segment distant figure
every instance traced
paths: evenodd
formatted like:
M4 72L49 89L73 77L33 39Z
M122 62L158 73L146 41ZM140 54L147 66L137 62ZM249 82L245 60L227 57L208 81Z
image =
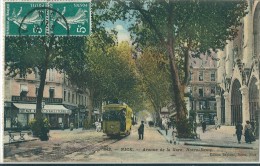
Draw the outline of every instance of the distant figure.
M144 121L141 121L141 124L138 129L139 139L140 141L142 139L143 141L144 133Z
M74 125L71 121L70 126L70 130L71 132L74 128Z
M237 138L239 145L241 143L241 139L243 128L242 124L239 122L238 122L236 126L236 132Z
M101 131L101 123L98 121L97 121L94 123L96 127L96 131L99 132Z
M203 132L204 133L206 129L206 122L203 120L202 124L202 128Z
M197 124L194 120L193 125L193 131L196 135L197 125Z
M218 117L216 115L214 118L215 127L216 131L219 126L220 129L220 125L218 121Z
M250 143L251 145L252 139L252 129L251 125L249 121L246 121L246 123L244 129L245 129L244 134L246 143Z
M168 119L165 119L163 124L164 126L164 128L167 136L169 128L168 125Z
M253 138L252 136L252 141L255 141L256 127L255 128L256 124L256 121L252 120L250 123L252 128L252 134Z
M176 135L177 137L177 131L176 127L173 127L172 136L174 145L176 145L177 140Z

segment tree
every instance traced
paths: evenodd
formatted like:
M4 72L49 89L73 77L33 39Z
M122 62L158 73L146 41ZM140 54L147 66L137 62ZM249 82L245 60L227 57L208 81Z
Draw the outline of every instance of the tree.
M113 1L107 0L109 1L94 1L100 6L100 15L101 15L100 19L112 21L119 19L128 20L132 25L130 29L134 41L141 44L150 44L151 32L153 35L153 43L159 44L162 49L165 49L168 57L172 83L177 114L178 134L185 137L190 133L186 116L187 113L184 101L184 94L185 80L181 82L177 63L177 56L189 56L188 52L192 47L195 53L205 53L212 49L212 50L221 49L226 45L226 40L229 40L233 38L237 35L237 28L240 24L240 19L246 15L245 10L247 6L246 2L241 0L237 1L217 1L189 0L191 1L167 0L163 1L159 0L148 1L142 0L122 1L124 0ZM184 65L183 69L185 74L184 78L188 78L189 65L187 57L180 57L184 59ZM186 53L178 55L177 51L180 47L183 42L183 46L188 46L182 51L186 51ZM148 34L147 32L145 29L149 29ZM132 18L136 21L131 21Z
M160 54L156 48L148 48L144 50L143 49L143 53L140 58L137 58L136 62L138 70L142 79L143 87L143 89L149 100L152 104L155 112L157 121L159 121L159 112L161 108L172 102L171 97L172 93L170 93L171 91L171 85L169 67L168 61L166 56Z
M137 93L141 92L138 89L138 79L136 76L135 70L131 56L131 49L128 43L122 43L118 45L113 45L117 42L112 43L106 42L106 39L102 38L100 34L97 32L87 38L86 43L87 47L85 51L85 57L81 62L77 64L74 69L67 73L72 82L80 86L88 89L90 98L89 105L89 110L88 123L91 124L91 115L94 109L94 103L100 103L103 101L110 101L116 98L120 100L125 102L131 106L134 105L138 105L142 102L138 99L142 96ZM113 34L106 34L111 36L113 39Z
M70 37L62 37L48 36L40 37L22 36L17 37L5 37L5 69L7 69L7 75L14 77L18 74L21 76L25 77L27 73L31 73L33 72L39 74L40 78L40 83L37 96L36 107L36 125L39 124L38 128L42 128L43 122L41 110L42 110L42 103L44 87L46 78L46 74L48 69L54 68L61 71L71 70L74 66L71 65L73 62L78 61L83 58L84 38ZM65 63L66 68L59 68ZM66 62L63 60L67 60L71 60ZM47 133L43 133L46 137Z

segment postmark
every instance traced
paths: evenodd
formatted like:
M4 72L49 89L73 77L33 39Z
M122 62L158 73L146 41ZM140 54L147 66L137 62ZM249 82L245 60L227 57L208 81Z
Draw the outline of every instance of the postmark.
M34 36L55 35L59 36L68 35L77 36L81 36L90 35L91 26L90 2L73 2L51 1L45 2L6 2L5 7L5 36L26 35Z
M47 5L44 3L29 3L27 2L23 3L11 2L7 2L5 11L6 17L6 22L5 33L7 36L12 35L19 35L19 28L21 28L20 32L25 35L45 35L46 33L45 22L44 22L46 18L45 15L46 12L43 10L34 10L34 11L30 13L35 7L44 7Z

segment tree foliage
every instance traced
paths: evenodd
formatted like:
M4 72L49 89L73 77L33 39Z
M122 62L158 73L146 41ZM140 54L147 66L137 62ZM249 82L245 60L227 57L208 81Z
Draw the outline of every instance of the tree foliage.
M186 118L186 107L183 99L184 95L184 86L187 80L181 81L179 74L179 69L177 65L177 56L184 56L183 59L184 64L182 69L185 74L183 78L188 79L189 70L189 51L195 52L194 57L200 53L205 53L212 49L212 50L221 49L226 45L226 40L229 40L233 38L237 35L237 27L241 25L240 20L246 13L245 10L247 6L246 2L241 0L237 1L215 1L193 0L188 0L184 1L180 0L164 0L166 1L156 0L149 1L143 0L135 0L127 1L121 0L109 1L101 1L94 1L99 5L101 18L105 21L115 21L118 19L128 20L128 22L132 23L129 30L131 31L133 40L139 45L154 44L166 50L166 54L168 57L172 82L178 122ZM186 135L189 129L184 127L182 131L178 131L180 135ZM134 22L130 20L134 18Z
M28 73L30 74L33 72L39 74L40 78L40 82L37 99L36 110L36 117L40 118L41 114L41 106L47 70L53 68L64 71L73 69L73 63L74 63L83 58L84 45L81 43L84 43L84 38L70 37L64 37L46 36L42 37L22 36L17 37L5 37L5 68L7 72L6 74L12 77L14 77L18 74L24 78Z
M144 50L143 49L143 54L136 60L136 64L141 77L143 86L143 90L145 93L147 97L152 104L155 111L158 117L160 109L165 106L171 103L172 101L171 84L169 68L169 64L166 56L165 56L158 51L158 49L149 47Z

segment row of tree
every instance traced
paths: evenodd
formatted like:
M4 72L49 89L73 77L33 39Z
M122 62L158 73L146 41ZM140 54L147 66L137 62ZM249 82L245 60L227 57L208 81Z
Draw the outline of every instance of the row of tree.
M143 102L149 101L156 111L169 102L174 102L176 107L177 115L177 129L180 136L187 137L190 133L190 131L186 117L187 112L184 100L184 89L188 82L190 66L189 61L191 57L198 57L202 53L210 56L211 51L217 51L217 49L223 49L227 40L232 40L237 34L237 29L241 24L241 20L246 14L247 2L242 0L232 1L217 1L189 0L185 1L173 0L155 0L151 1L141 0L133 0L129 1L121 0L94 0L92 3L92 35L86 38L49 36L45 37L6 37L6 67L10 70L9 74L13 76L18 72L22 73L31 72L38 68L41 79L37 100L36 118L41 119L41 104L47 68L55 68L67 73L73 82L79 86L90 90L90 96L92 103L96 100L101 101L113 98L119 98L127 102L134 107L143 107ZM124 20L128 22L132 40L133 48L127 43L117 44L115 31L105 32L106 22L114 22L118 20ZM133 49L142 49L141 56L134 61L131 57L132 53L137 51Z

